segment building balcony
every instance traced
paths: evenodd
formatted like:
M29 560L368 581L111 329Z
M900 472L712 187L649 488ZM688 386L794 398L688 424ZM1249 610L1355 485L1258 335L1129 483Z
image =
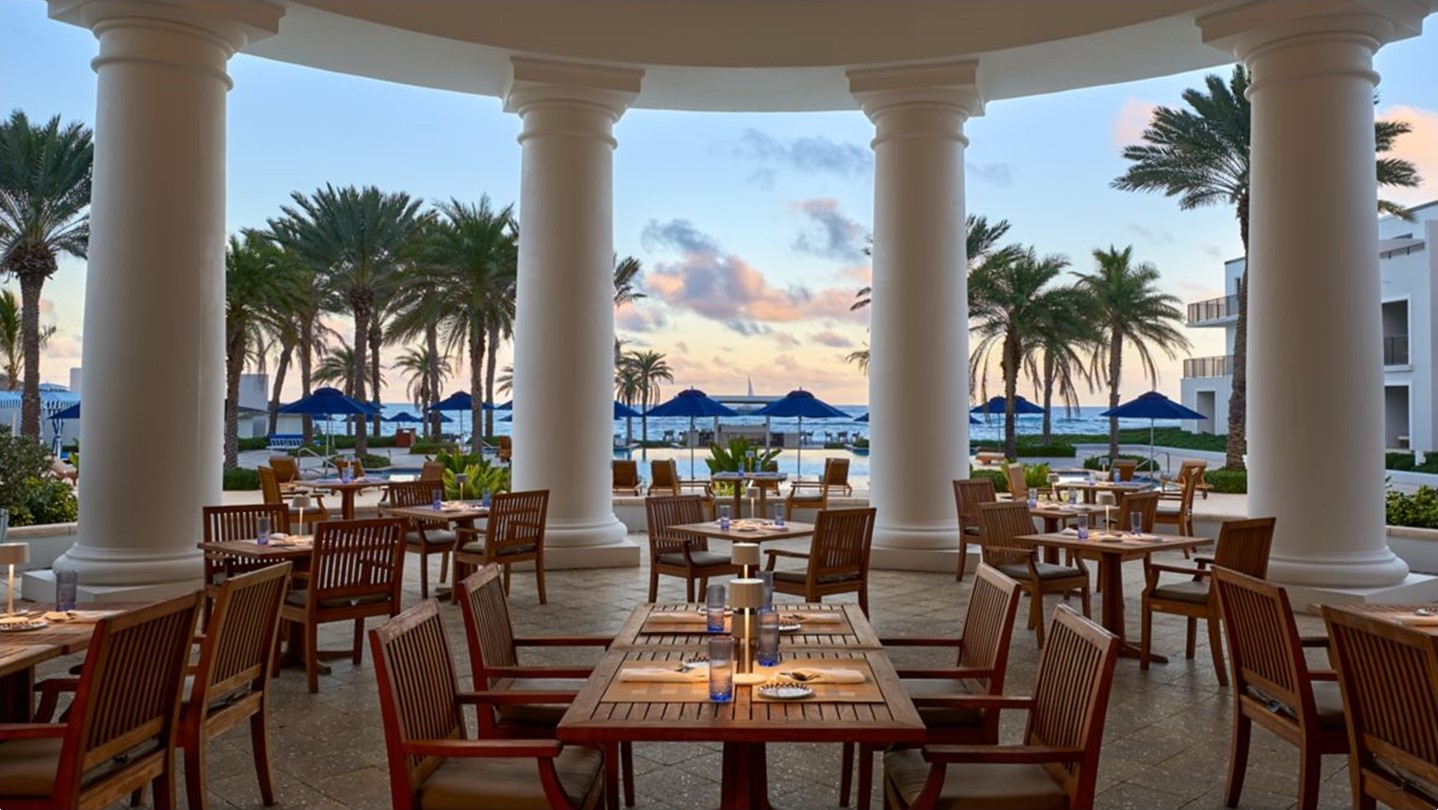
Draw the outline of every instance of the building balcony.
M1231 376L1232 355L1191 358L1185 359L1183 365L1183 378L1201 378L1222 377Z
M1223 325L1235 321L1238 314L1238 297L1234 295L1229 295L1188 304L1187 312L1187 327L1199 327Z
M1383 337L1383 361L1385 367L1410 365L1409 348L1409 339L1407 335Z

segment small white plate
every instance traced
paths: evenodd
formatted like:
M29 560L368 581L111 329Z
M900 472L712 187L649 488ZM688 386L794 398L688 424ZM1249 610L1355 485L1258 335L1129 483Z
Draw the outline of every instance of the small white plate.
M42 629L48 626L49 622L41 618L32 618L16 621L10 621L0 622L0 632L21 632L32 631Z
M778 628L780 632L796 632L802 629L802 625L797 622L781 622Z
M758 693L763 697L774 700L801 700L813 696L814 692L810 687L797 684L772 684L758 687Z

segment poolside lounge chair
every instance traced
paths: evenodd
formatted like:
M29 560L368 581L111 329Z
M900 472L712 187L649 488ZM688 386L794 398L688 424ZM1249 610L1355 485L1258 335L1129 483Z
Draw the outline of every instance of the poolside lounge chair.
M513 449L512 444L512 438L507 435L501 435L497 437L498 444L497 457L500 461L509 462L512 460Z
M651 495L680 496L685 489L698 490L698 494L712 500L710 484L707 480L695 479L679 479L675 459L651 460L651 480L646 494Z
M622 494L638 496L642 491L642 482L640 481L637 461L630 459L613 459L612 464L612 490L614 494Z

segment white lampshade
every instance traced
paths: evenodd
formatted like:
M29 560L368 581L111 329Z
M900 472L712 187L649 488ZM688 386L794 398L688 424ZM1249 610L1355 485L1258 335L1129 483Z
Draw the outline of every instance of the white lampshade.
M308 509L312 508L312 502L311 497L307 494L300 494L295 496L292 503L295 509Z
M733 543L731 547L731 564L741 566L757 566L760 562L760 552L759 545L754 543Z
M29 548L28 543L2 543L0 547L0 565L22 565L29 562Z
M754 578L739 578L729 581L729 605L736 610L761 608L764 603L764 589L762 580Z

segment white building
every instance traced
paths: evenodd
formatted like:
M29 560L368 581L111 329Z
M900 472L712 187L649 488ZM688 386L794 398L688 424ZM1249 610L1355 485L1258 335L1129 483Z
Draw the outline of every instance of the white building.
M1435 336L1432 330L1433 315L1438 309L1438 252L1431 248L1438 242L1438 200L1412 208L1412 221L1389 216L1378 220L1384 402L1384 445L1390 449L1412 449L1432 453L1438 436L1438 391L1433 362ZM1241 257L1225 262L1225 296L1188 304L1187 325L1191 328L1224 328L1225 354L1217 356L1187 358L1183 363L1182 402L1210 418L1183 423L1187 430L1206 433L1227 433L1231 378L1231 365L1237 309L1237 289L1245 262Z

